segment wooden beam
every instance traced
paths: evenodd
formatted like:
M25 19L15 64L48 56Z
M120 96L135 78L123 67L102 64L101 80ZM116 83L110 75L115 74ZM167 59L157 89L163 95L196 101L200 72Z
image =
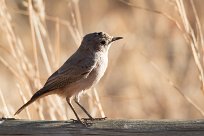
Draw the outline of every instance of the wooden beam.
M5 120L3 118L0 122L0 135L36 135L65 136L92 135L100 136L105 135L110 135L119 136L123 135L130 136L128 135L147 136L204 136L204 120L193 120L181 121L173 120L175 121L169 120L111 120L99 121L95 121L89 126L86 127L82 125L77 123L73 123L73 121L39 121L17 120L13 119L9 120Z

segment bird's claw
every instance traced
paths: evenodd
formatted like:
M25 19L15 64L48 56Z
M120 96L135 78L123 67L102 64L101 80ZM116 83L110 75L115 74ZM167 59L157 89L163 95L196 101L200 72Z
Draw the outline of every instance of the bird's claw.
M84 121L80 120L70 119L74 122L72 123L78 123L86 127L88 127L92 125L94 123L87 121L89 120L82 120Z
M108 117L104 117L100 118L82 118L82 120L87 121L100 121L108 119L106 118Z

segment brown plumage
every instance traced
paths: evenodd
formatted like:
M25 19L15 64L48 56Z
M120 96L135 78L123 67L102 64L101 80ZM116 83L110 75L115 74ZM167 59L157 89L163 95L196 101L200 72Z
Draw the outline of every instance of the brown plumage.
M66 99L69 105L73 111L76 117L79 121L81 121L78 116L71 103L71 97L75 95L75 101L89 117L89 118L93 119L89 113L85 110L81 104L79 104L78 94L82 91L87 89L91 87L97 83L101 78L103 76L108 64L108 50L112 42L116 40L122 39L122 37L114 37L110 36L106 33L102 32L97 32L99 33L92 33L88 34L84 37L82 42L80 46L76 52L55 72L50 76L44 86L32 96L30 100L20 108L19 109L15 114L15 115L19 113L26 107L38 99L51 94L57 94L63 97L66 97Z

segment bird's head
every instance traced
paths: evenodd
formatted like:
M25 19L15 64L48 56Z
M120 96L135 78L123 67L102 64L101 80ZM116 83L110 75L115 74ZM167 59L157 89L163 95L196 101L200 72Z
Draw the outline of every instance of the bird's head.
M96 52L98 51L107 52L111 44L111 43L115 41L124 38L122 37L117 37L109 36L107 33L103 32L93 32L95 33L90 33L84 36L81 46L83 46L83 48L86 48L92 50Z

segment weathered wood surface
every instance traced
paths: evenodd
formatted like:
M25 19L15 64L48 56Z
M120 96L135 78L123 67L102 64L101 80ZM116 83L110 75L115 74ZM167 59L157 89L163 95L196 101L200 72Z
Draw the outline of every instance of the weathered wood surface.
M125 135L130 136L128 135L145 136L204 136L204 120L177 121L161 120L156 121L152 120L113 120L97 121L93 122L93 124L88 127L83 126L77 123L73 123L72 121L36 121L16 120L0 120L0 135L36 135L65 136L92 135L101 136L106 135L110 136L111 135L118 136Z

